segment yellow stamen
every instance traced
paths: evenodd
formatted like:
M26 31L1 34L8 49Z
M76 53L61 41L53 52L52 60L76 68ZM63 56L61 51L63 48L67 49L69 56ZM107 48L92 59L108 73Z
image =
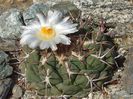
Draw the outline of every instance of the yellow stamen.
M47 27L43 27L39 30L41 31L36 35L42 40L48 40L52 39L55 35L55 33L54 29Z

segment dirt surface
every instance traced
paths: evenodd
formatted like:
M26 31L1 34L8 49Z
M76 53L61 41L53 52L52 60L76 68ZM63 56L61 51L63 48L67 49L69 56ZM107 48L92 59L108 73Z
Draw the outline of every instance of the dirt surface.
M0 0L0 14L5 11L12 8L16 8L24 10L25 9L31 5L32 4L32 0Z

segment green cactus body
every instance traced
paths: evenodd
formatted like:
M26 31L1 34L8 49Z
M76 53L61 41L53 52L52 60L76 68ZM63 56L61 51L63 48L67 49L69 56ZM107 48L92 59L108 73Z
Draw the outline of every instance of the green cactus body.
M37 50L33 52L32 51L28 49L23 48L27 53L31 53L29 55L22 64L21 66L24 67L25 72L26 76L27 82L33 90L34 89L39 95L48 96L59 96L64 95L82 97L88 96L89 92L92 91L97 90L98 86L100 89L101 87L106 81L110 80L113 74L113 70L115 63L115 59L114 59L116 55L115 45L112 38L104 33L99 33L98 36L95 32L95 29L92 29L92 27L87 25L80 30L74 35L69 35L73 43L74 38L74 36L78 37L74 42L75 43L70 46L74 49L72 49L63 53L64 52L51 52L48 50L47 54L42 54L40 53L44 51ZM70 4L71 7L66 6L66 2L65 4L63 3L65 5L58 4L54 6L53 5L53 9L60 9L60 10L68 8L67 10L70 12L76 11L77 12L81 12L76 10L79 10L74 6ZM80 41L80 39L84 40L87 42L91 39L91 41L93 37L93 43L87 45L83 45L79 47L78 41ZM61 47L60 45L58 49L68 49L69 46L65 46L65 48ZM86 31L91 33L91 38L89 34L85 38L85 36ZM97 24L96 26L94 22L92 25L95 28L97 28ZM76 56L72 54L72 51L75 52ZM76 18L78 14L71 13L74 14ZM87 50L82 50L85 49ZM67 53L68 55L65 54Z
M29 84L31 84L31 85L33 89L37 90L37 91L39 95L52 96L68 95L73 96L71 95L78 96L87 96L90 91L95 90L98 88L94 85L96 85L100 87L107 81L111 79L111 75L113 75L113 71L112 70L115 63L114 56L116 56L112 53L116 50L113 49L113 44L114 43L109 41L110 46L105 46L106 44L101 45L101 42L106 41L108 41L108 38L106 35L102 35L97 41L97 45L96 43L89 44L89 45L85 47L90 51L84 51L86 52L80 56L84 56L81 59L78 57L71 54L63 60L62 61L57 58L57 54L48 52L51 54L47 57L45 57L45 55L41 56L37 50L32 52L23 64L22 66L25 66L26 72L26 77ZM42 65L41 61L44 57L46 58L46 60ZM101 59L101 56L105 56L103 57ZM91 85L92 82L92 87Z

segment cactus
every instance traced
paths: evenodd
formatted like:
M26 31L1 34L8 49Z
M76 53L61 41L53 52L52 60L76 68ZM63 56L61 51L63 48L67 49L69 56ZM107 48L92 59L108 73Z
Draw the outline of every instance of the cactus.
M96 24L94 24L90 26L88 25L81 28L77 33L70 35L69 35L73 43L69 46L67 46L59 44L58 46L58 50L55 52L50 51L49 49L44 51L40 50L37 49L33 51L28 48L23 48L23 49L29 56L25 58L25 59L21 65L25 68L27 82L30 87L31 88L35 90L39 95L50 96L59 96L63 95L74 96L78 96L83 97L88 96L89 92L91 92L97 90L102 87L105 82L111 80L112 75L115 68L115 58L117 55L116 45L115 44L112 36L108 35L110 33L105 33L106 29L104 27L103 23L101 23L100 28L100 32L96 33L92 26L96 27L94 28L99 28L99 26L93 26ZM88 42L93 41L90 43Z

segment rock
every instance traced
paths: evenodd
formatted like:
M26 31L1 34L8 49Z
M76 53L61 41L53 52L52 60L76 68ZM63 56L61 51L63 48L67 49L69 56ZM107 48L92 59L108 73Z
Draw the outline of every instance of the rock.
M122 90L122 91L117 92L111 95L111 99L133 99L133 95L128 94L126 91Z
M5 38L16 39L20 34L20 26L24 25L23 24L23 21L21 13L18 9L11 9L8 11L3 13L0 17L0 37Z
M16 85L13 87L12 94L13 92L13 96L15 99L19 99L23 94L22 88L18 85Z
M58 10L64 13L65 14L69 14L69 11L71 13L74 18L76 18L80 15L81 11L72 3L68 1L63 1L65 2L60 2L54 5L53 6L51 9L56 10Z
M43 3L39 2L34 4L30 7L23 13L24 21L26 25L29 24L36 19L36 14L38 13L42 13L46 14L47 12L50 8L55 10L59 10L65 12L65 13L69 11L74 15L72 16L76 16L77 17L78 16L80 11L75 5L70 2L59 2L52 7L51 7L50 3L49 5L49 2Z
M50 2L48 1L52 2L56 2L57 3L63 1L74 1L72 0L33 0L34 3L45 2Z
M74 4L78 5L78 7L82 7L89 6L94 4L94 1L92 0L73 0Z
M0 51L0 64L4 62L5 61L7 61L8 55L6 54L2 51Z
M11 38L11 40L7 39L4 39L0 38L0 50L5 51L13 51L18 49L18 47L16 45L16 40L12 40Z
M112 22L117 22L124 23L129 22L129 24L132 20L131 21L132 17L133 11L131 10L133 7L127 3L117 2L114 3L110 2L106 2L104 3L99 4L95 5L90 6L92 7L88 7L84 8L84 11L83 12L87 14L92 14L96 16L101 16L105 18L107 22L107 23Z
M9 66L7 62L8 62L8 55L1 51L0 52L0 79L3 79L11 75L13 71L13 68L10 66Z
M30 24L30 22L34 20L35 18L36 20L36 14L38 13L42 13L46 14L49 9L49 6L44 3L36 3L34 4L27 9L23 14L24 21L26 25L29 24Z
M133 28L131 28L133 23L133 9L132 11L133 7L129 2L128 2L124 0L117 0L113 1L109 0L94 0L93 2L94 4L86 6L83 6L81 1L79 0L75 0L74 4L78 6L77 7L82 11L82 17L85 17L93 15L92 16L92 17L95 21L99 16L99 18L102 17L105 19L107 25L110 24L114 24L113 27L114 28L110 27L110 28L114 29L119 35L127 34L129 33L133 34ZM119 28L121 29L118 29Z
M133 60L132 62L133 56L133 48L132 46L129 50L129 51L126 63L128 65L126 65L123 79L123 83L126 91L127 91L128 94L133 94L133 68L132 70L133 66Z
M1 80L0 81L0 99L7 99L7 96L12 87L13 81L9 78Z

